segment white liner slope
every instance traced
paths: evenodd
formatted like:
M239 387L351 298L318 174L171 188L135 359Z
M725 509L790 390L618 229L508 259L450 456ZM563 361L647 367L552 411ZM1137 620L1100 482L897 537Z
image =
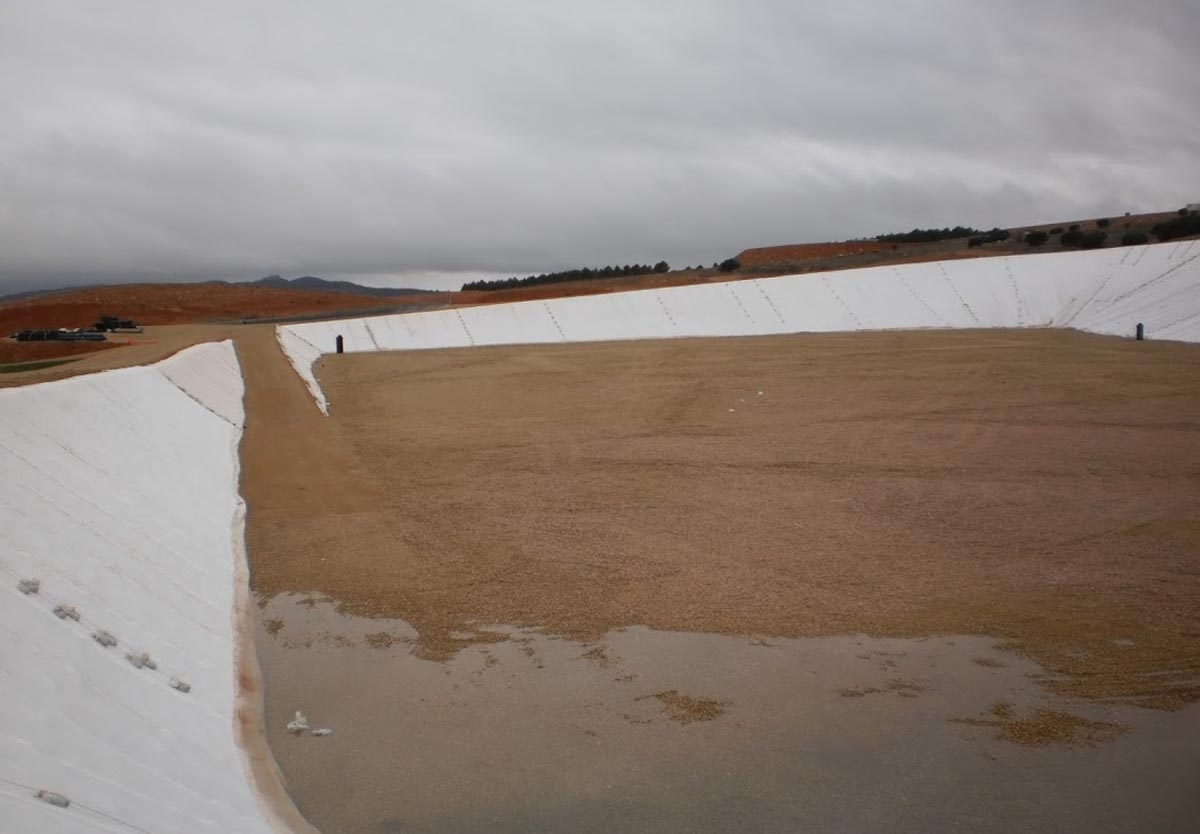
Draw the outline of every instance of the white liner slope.
M1137 322L1145 323L1148 338L1200 342L1200 240L1091 251L956 260L858 269L416 313L279 326L277 333L280 344L324 412L328 406L311 368L318 357L334 350L336 335L343 335L347 352L423 349L488 345L921 328L1067 327L1096 333L1133 336Z
M235 588L244 579L243 506L239 496L237 447L243 426L242 381L231 342L196 346L160 363L0 391L0 829L3 834L122 832L242 834L280 830L253 790L243 753L235 742ZM29 788L45 788L70 798L66 810L34 799ZM158 664L157 671L133 668L124 655L145 650ZM110 632L122 643L105 649L89 636L98 627ZM82 621L56 618L52 610L58 602L76 606ZM18 578L41 578L41 593L25 595L18 590ZM168 685L173 675L192 686L186 695Z
M197 346L161 363L0 392L0 834L118 832L249 834L287 829L253 790L245 755L235 741L235 596L244 568L237 448L244 420L241 378L231 343ZM324 409L311 364L343 334L349 351L874 329L1056 326L1127 336L1143 321L1151 338L1200 342L1200 243L1189 242L1122 249L907 265L279 327L278 340ZM65 810L33 798L37 787L63 794L72 801ZM134 669L124 655L146 650L159 669ZM89 636L98 628L110 631L121 645L104 649ZM77 607L82 621L58 619L52 610L59 602ZM40 578L40 593L23 595L18 580ZM188 694L169 687L172 676L191 684Z

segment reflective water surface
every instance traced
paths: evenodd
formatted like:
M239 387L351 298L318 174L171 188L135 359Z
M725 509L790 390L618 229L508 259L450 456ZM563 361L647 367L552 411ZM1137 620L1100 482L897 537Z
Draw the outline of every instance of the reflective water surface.
M496 642L469 643L449 661L424 660L414 650L413 631L403 622L341 616L332 603L283 594L263 606L258 637L265 680L270 742L300 809L325 834L396 834L400 832L706 832L989 831L1196 832L1200 818L1200 708L1168 713L1061 700L1038 684L1039 667L980 637L764 639L626 629L586 644L516 629L490 628ZM1066 745L1034 733L1004 733L1041 709L1051 709L1091 722ZM298 708L313 727L334 730L324 738L285 730Z

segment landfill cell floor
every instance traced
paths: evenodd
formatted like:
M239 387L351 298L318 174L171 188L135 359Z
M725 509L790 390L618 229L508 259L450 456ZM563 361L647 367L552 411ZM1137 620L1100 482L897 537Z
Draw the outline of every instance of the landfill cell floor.
M301 809L327 831L477 830L697 830L706 826L841 830L853 822L902 830L1004 830L1008 822L1113 832L1145 820L1166 831L1195 819L1200 675L1200 347L1045 330L864 333L466 349L326 356L317 368L332 414L323 418L272 338L250 331L237 344L247 383L242 483L253 586L263 604L263 651L270 739ZM297 707L335 729L330 738L293 737L282 728Z
M1000 636L1050 669L1061 692L1169 708L1196 699L1200 685L1200 347L1047 330L886 332L465 349L328 356L318 366L333 416L321 418L271 339L239 347L248 385L243 478L254 589L267 598L283 591L320 592L353 613L401 618L413 625L426 656L449 657L482 625L497 623L585 639L631 624L672 631L779 636L981 634Z

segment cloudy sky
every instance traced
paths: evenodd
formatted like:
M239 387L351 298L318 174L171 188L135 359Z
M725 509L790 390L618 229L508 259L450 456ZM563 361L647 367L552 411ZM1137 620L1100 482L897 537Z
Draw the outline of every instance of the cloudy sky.
M1200 8L1196 0L1036 0L779 0L542 0L406 2L0 0L0 292L94 281L320 275L380 284L457 286L466 277L664 259L677 266L723 259L749 246L855 237L928 225L1006 225L1171 208L1200 199Z

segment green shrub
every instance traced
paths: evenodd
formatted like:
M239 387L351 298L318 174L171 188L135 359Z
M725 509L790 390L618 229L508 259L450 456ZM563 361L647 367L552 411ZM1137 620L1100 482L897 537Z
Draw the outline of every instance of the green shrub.
M1063 246L1076 246L1082 243L1084 235L1076 226L1061 234L1060 241Z
M971 249L985 244L999 242L1007 240L1011 237L1011 233L1007 230L1002 230L998 228L993 229L980 235L973 237L968 240L968 245Z
M506 279L488 280L482 279L462 284L462 290L481 290L488 291L575 281L644 275L654 272L669 271L669 265L664 260L653 266L641 264L626 265L620 266L612 265L599 268L584 268L529 276L522 278L514 276Z
M1039 247L1045 244L1049 240L1049 235L1046 231L1040 230L1035 230L1027 233L1024 238L1025 242L1032 247Z
M741 264L736 258L728 258L720 263L718 266L719 271L724 272L730 272L735 271L740 268Z
M921 229L915 228L909 232L886 234L877 236L876 240L882 242L905 243L924 243L963 238L981 234L979 231L968 227L957 226L953 228L935 229Z
M1162 243L1177 238L1200 234L1200 215L1190 214L1177 217L1165 222L1157 224L1151 229L1151 233Z
M1056 227L1050 230L1049 234L1053 236L1062 234L1064 231L1063 227Z
M1080 248L1085 250L1102 248L1105 244L1107 237L1107 233L1100 230L1097 230L1083 234L1080 243Z
M1106 219L1098 219L1096 222L1096 227L1099 229L1103 229L1108 228L1111 222L1110 219L1104 218Z
M1128 246L1147 244L1150 240L1149 235L1142 231L1131 231L1124 234L1121 239L1121 245Z

